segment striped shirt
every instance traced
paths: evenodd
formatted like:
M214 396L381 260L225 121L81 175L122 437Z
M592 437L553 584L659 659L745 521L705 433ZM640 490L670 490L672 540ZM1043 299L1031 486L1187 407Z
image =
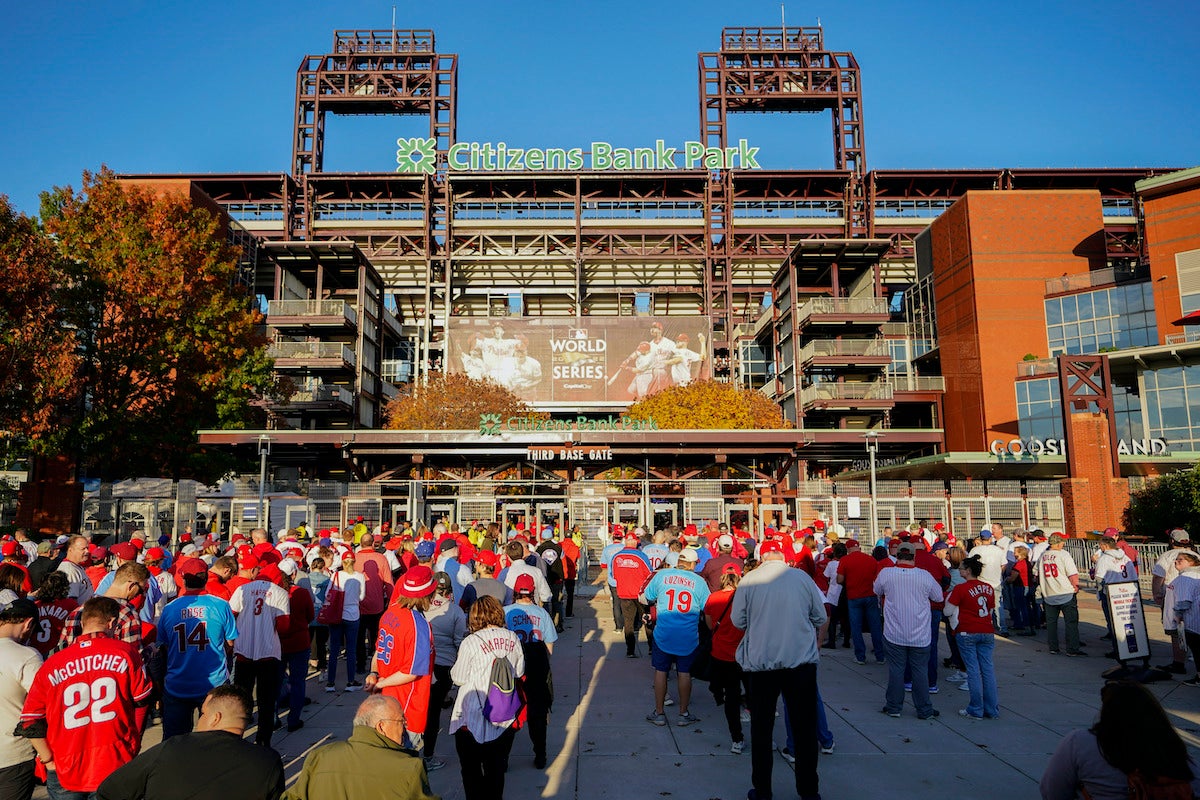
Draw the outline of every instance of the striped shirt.
M448 730L453 733L465 726L477 743L485 743L497 739L508 728L493 724L484 717L484 703L490 687L492 663L495 658L507 658L518 678L525 674L525 660L520 640L514 632L503 628L487 627L466 637L460 646L457 658L451 672L451 678L459 689L452 712Z
M874 583L874 593L883 600L884 624L884 635L887 641L897 645L913 647L928 647L931 640L931 603L941 603L944 599L942 589L927 571L910 566L905 562L893 568L881 570Z

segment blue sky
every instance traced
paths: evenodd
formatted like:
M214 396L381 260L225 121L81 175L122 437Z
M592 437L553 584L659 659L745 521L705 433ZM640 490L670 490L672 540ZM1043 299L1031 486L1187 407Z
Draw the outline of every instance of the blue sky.
M786 8L788 25L824 24L826 47L854 52L863 74L867 168L1194 166L1200 162L1200 61L1194 48L1200 5L1193 0L1126 2L790 2ZM6 2L0 13L0 51L5 54L4 122L0 127L0 189L22 210L36 213L38 192L55 185L78 184L81 171L107 164L118 172L281 172L289 169L296 68L304 54L328 52L334 28L389 28L393 2L111 2ZM698 138L697 52L716 50L723 26L778 26L779 2L692 0L688 2L484 2L453 0L441 3L397 3L397 27L434 28L439 51L459 54L459 141L502 141L522 147L586 147L593 139L637 147L661 137L670 143ZM830 116L732 116L730 134L761 148L759 161L767 168L828 168L833 166ZM412 118L333 118L327 127L327 170L386 171L393 169L396 136L423 134L424 124Z

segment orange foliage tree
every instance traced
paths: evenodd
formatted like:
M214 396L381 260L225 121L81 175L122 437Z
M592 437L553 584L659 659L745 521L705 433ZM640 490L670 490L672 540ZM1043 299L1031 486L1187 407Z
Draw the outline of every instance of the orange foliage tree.
M253 401L275 390L272 361L267 357L261 314L252 308L249 296L234 283L239 258L214 215L183 197L154 195L122 183L106 168L98 174L84 173L81 192L66 186L42 195L42 221L63 264L62 270L43 278L57 306L54 322L71 333L74 360L61 375L70 385L72 402L53 406L49 426L22 425L38 452L73 454L92 475L103 478L148 475L216 479L231 466L225 457L196 448L195 433L199 428L234 428L257 423ZM29 398L32 406L43 410L53 398L49 394Z
M74 403L77 393L73 378L79 360L71 327L64 317L60 290L68 281L67 264L61 257L52 240L39 229L35 220L14 210L6 197L0 195L0 261L4 266L4 280L0 285L0 397L0 427L33 438L44 436L52 431L60 412Z
M549 415L532 412L520 398L504 387L490 381L474 379L462 373L434 373L424 383L410 385L405 393L392 400L385 409L385 428L399 430L456 430L479 429L481 414L498 414L502 420L514 415L525 415L545 419Z
M672 386L633 404L627 413L630 417L640 420L654 420L659 427L665 429L776 429L793 427L792 423L784 418L779 406L759 392L712 380L692 381L685 386Z

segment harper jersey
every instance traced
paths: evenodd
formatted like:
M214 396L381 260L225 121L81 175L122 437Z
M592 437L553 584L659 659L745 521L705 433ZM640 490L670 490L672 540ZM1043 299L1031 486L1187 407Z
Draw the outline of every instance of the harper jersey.
M87 634L65 649L48 658L34 680L21 713L21 725L27 736L36 732L44 720L47 744L54 758L59 782L66 791L92 793L113 771L133 759L140 749L141 737L135 706L148 700L153 688L144 670L137 647L104 634Z
M269 658L281 659L281 647L276 622L279 618L287 617L290 611L287 593L281 587L264 580L255 580L241 586L232 593L229 605L237 616L236 623L238 634L235 643L235 654L251 661Z
M672 655L687 656L694 652L699 645L698 622L710 594L708 586L704 579L693 572L671 568L656 572L644 589L645 598L656 607L656 622L654 632L654 644L659 650Z
M177 698L194 699L202 698L212 689L226 682L229 676L224 642L238 639L237 625L229 603L213 595L185 595L170 602L164 608L157 625L157 641L166 647L167 669L164 685L166 692Z
M381 692L400 702L404 710L406 729L416 734L424 734L429 701L435 655L431 625L421 613L398 604L391 604L380 619L376 648L376 668L381 680L397 673L405 673L416 676L416 680L402 685L385 687Z

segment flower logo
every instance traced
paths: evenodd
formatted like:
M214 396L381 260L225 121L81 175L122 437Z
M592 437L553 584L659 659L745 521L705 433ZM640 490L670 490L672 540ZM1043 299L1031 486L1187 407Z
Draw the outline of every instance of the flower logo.
M436 141L432 138L415 138L397 138L397 172L412 174L434 174L436 170Z
M493 435L499 435L501 427L501 416L498 414L480 414L480 435L486 436Z

